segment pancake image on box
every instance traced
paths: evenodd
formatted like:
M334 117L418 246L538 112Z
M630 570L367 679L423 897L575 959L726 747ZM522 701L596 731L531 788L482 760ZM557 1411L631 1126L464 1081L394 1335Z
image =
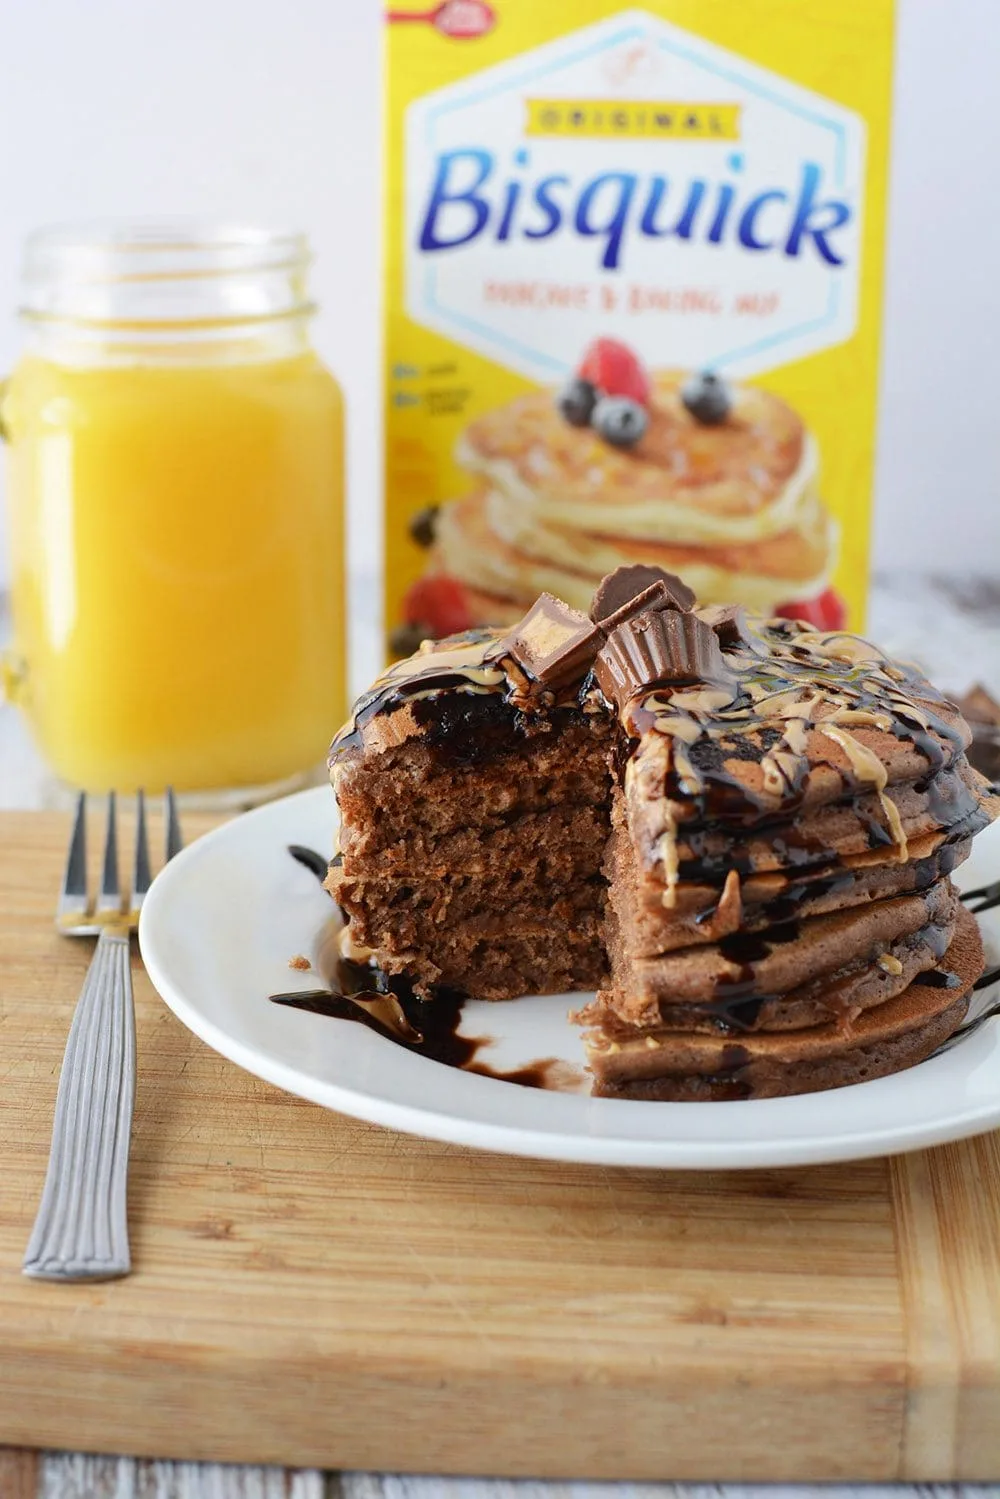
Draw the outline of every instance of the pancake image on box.
M558 391L539 389L472 420L460 439L456 459L475 479L467 494L417 518L410 533L429 549L427 573L404 599L405 624L393 640L399 650L416 645L418 635L441 635L439 599L444 601L444 621L467 625L513 623L541 591L549 592L586 611L602 576L623 564L640 563L682 574L703 603L736 599L765 614L789 614L830 630L844 625L844 605L827 585L836 560L837 528L820 495L818 449L799 417L781 398L756 386L731 384L714 374L665 370L649 376L628 348L610 339L598 339L588 352L577 375Z
M589 616L546 593L510 628L475 629L423 647L377 679L331 747L331 774L341 814L340 846L326 884L345 915L343 955L384 975L402 975L422 999L456 992L495 1001L533 994L597 990L578 1011L595 1093L623 1099L726 1100L795 1094L873 1079L920 1062L960 1025L985 962L976 921L961 905L949 875L969 854L972 837L1000 813L1000 797L966 759L970 730L958 710L919 673L856 636L725 605L696 605L693 587L654 565L618 568L597 585Z

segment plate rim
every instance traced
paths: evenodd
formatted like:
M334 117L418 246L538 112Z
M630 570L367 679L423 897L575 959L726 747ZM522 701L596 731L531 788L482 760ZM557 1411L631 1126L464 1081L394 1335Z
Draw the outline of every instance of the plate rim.
M139 950L150 981L163 1002L188 1029L212 1049L247 1072L291 1094L350 1117L420 1137L501 1154L579 1164L667 1170L745 1170L828 1164L904 1153L983 1133L1000 1125L1000 1093L959 1117L831 1133L783 1135L775 1138L731 1136L716 1141L666 1135L643 1138L499 1123L363 1092L317 1076L234 1037L181 992L161 958L158 927L174 889L195 860L211 856L234 835L232 829L279 816L285 807L322 803L331 819L337 815L328 786L309 788L249 810L196 838L157 874L144 901L138 927ZM795 1106L825 1094L803 1094L788 1098L726 1102L684 1103L578 1098L581 1105L630 1110L655 1108L668 1121L667 1111L743 1110ZM825 1096L843 1098L858 1089L876 1088L889 1078L827 1091ZM516 1085L481 1076L476 1085L512 1088ZM983 1028L995 1032L1000 1017Z

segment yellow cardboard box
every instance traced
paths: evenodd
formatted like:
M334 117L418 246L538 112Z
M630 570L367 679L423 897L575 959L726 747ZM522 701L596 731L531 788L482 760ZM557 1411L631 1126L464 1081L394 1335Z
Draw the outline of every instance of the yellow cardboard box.
M820 624L861 626L867 579L893 42L892 0L654 0L633 9L598 0L452 0L431 7L406 0L387 20L386 295L386 627L396 655L423 636L518 618L543 587L584 608L601 573L625 560L653 561L683 574L704 601L741 599L766 612L795 612Z

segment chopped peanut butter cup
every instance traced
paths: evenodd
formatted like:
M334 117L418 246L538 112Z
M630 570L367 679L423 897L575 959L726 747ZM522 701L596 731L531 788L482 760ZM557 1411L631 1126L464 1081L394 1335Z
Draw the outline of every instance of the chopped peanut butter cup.
M580 680L589 671L601 640L601 632L587 617L549 594L543 593L520 622L498 641L489 654L490 660L512 659L530 680L551 691Z
M677 577L655 566L637 564L620 567L605 577L595 593L591 608L591 618L607 634L632 615L654 609L688 611L695 604L695 593Z
M595 662L595 676L606 697L620 708L638 694L658 685L674 683L725 683L734 679L726 662L714 631L695 615L668 609L638 615L617 626L609 635Z

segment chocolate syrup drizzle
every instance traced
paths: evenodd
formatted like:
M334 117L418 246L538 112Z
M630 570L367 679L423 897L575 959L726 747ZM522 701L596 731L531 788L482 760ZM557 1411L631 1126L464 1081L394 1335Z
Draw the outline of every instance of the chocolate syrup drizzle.
M963 893L961 899L968 904L970 911L974 914L979 914L991 910L1000 905L1000 880Z
M349 751L361 747L366 726L375 718L391 713L406 703L438 698L455 692L483 698L509 692L511 684L502 667L484 662L489 646L502 638L502 630L478 629L441 641L425 641L416 655L391 665L355 703L351 718L334 738L328 755L331 768Z
M806 753L806 735L825 735L842 750L851 768L840 772L848 786L862 793L883 793L886 777L880 761L849 732L854 725L872 727L912 743L926 759L930 773L924 785L929 794L934 777L962 754L965 737L937 691L916 671L898 667L873 646L848 634L815 632L799 622L745 616L743 637L724 652L733 680L727 684L696 684L694 688L664 688L655 684L630 700L621 715L624 727L636 741L655 729L670 735L674 752L667 796L688 808L685 819L696 824L734 819L739 822L796 813L803 804L815 753ZM741 758L757 759L764 773L765 794L756 796L724 766ZM888 820L872 828L872 839L890 843L899 835L886 808ZM945 821L954 822L956 809L948 806Z
M325 881L330 863L321 854L303 845L293 844L288 846L288 851L294 859L315 875L322 885Z
M994 909L1000 905L1000 880L961 893L961 898L972 914L979 915ZM973 987L975 991L980 991L1000 981L1000 965L987 969L975 983Z
M961 986L961 979L953 971L940 969L931 969L915 976L912 982L921 986L940 989L954 989Z

